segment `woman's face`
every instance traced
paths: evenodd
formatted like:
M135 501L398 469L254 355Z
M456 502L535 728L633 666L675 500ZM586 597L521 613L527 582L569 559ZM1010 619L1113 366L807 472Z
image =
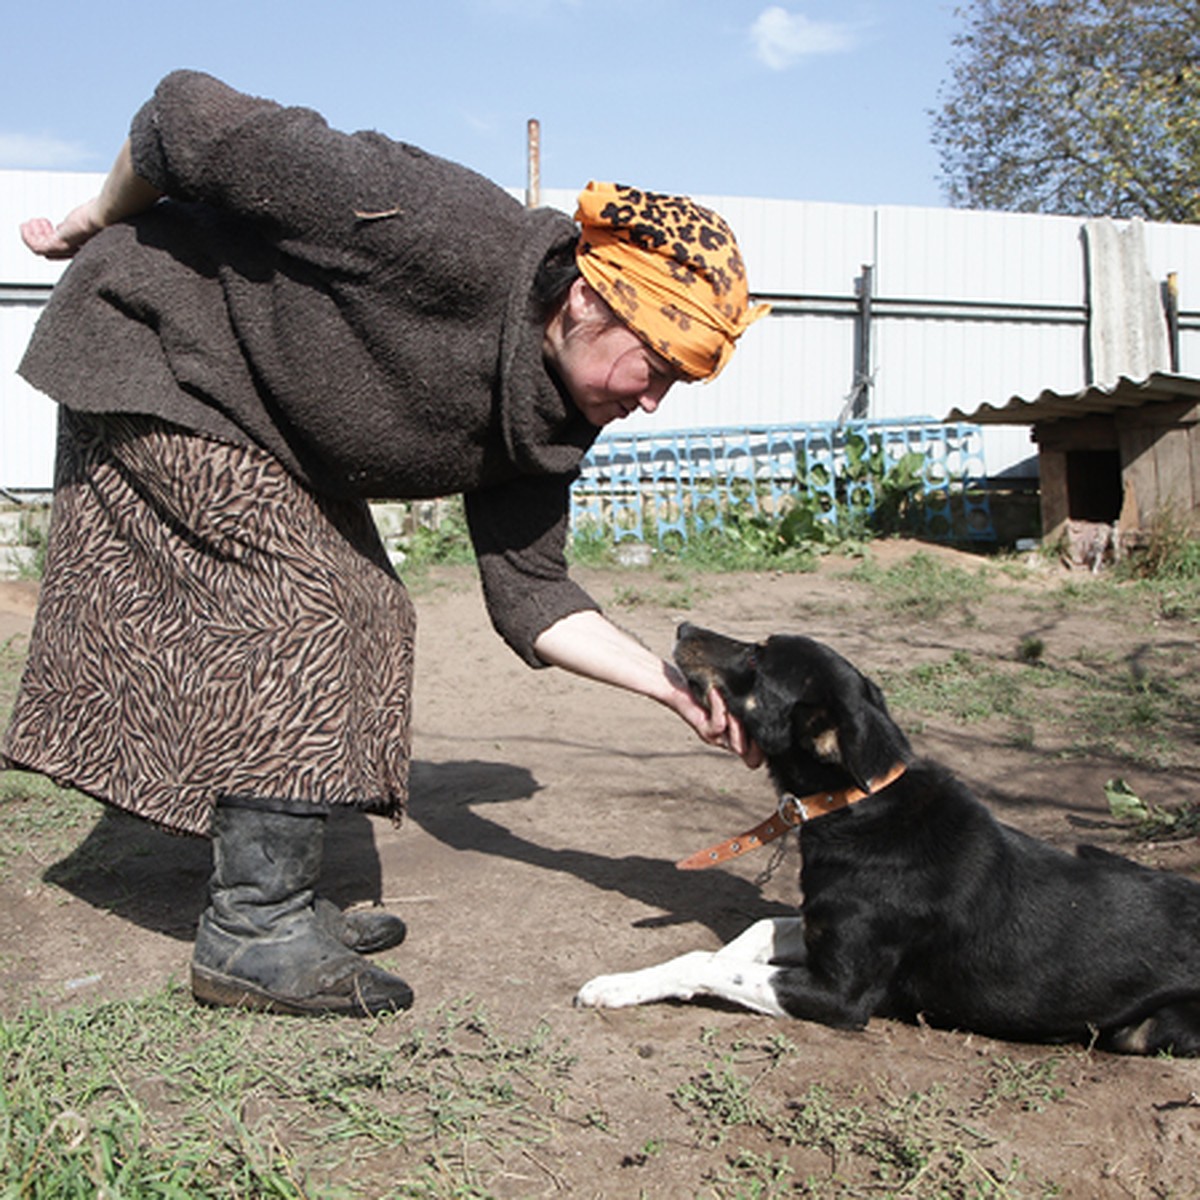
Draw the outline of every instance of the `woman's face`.
M637 411L654 412L673 383L680 378L679 374L600 301L601 308L593 311L586 319L574 322L564 333L554 358L557 371L576 406L591 424L601 427Z

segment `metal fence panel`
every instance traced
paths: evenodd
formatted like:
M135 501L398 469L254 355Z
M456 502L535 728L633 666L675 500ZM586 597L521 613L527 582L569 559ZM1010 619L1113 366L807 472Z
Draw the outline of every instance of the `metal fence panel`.
M618 543L625 540L660 543L673 539L683 543L696 533L722 528L735 512L780 518L800 499L820 510L820 519L834 526L856 515L868 520L880 505L879 481L904 460L916 462L921 481L920 532L938 540L994 541L996 537L984 482L986 475L982 430L977 425L916 419L906 421L820 422L750 427L607 433L593 447L571 492L571 524L575 535L593 533ZM882 470L860 470L864 447L881 457Z

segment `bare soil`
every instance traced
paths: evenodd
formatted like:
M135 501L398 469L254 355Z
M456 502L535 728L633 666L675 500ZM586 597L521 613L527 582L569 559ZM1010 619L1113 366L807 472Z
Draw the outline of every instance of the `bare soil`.
M409 941L388 959L417 990L416 1021L443 1002L474 995L501 1029L527 1032L543 1019L578 1059L571 1074L575 1118L493 1184L496 1195L673 1196L698 1194L728 1167L732 1144L714 1145L672 1096L725 1046L765 1044L778 1033L796 1047L754 1085L757 1101L781 1107L821 1086L837 1105L878 1105L918 1094L936 1098L981 1166L1009 1184L977 1195L1112 1197L1200 1196L1200 1062L1115 1057L1084 1048L1027 1046L878 1020L859 1033L766 1018L714 1005L659 1005L614 1012L576 1010L571 997L596 973L639 967L694 948L715 948L759 917L791 910L797 902L798 846L757 852L715 871L679 873L672 864L682 856L759 822L772 805L767 778L697 741L676 718L641 699L519 663L489 629L472 571L441 568L421 585L413 796L402 826L352 813L331 822L324 890L342 904L382 901L409 921ZM786 629L819 637L876 676L963 652L990 663L1011 663L1022 639L1040 638L1045 660L1067 664L1087 652L1123 672L1140 663L1187 681L1199 667L1195 625L1126 609L1055 602L1068 573L1042 565L1015 579L998 573L988 597L929 619L891 610L878 589L849 578L850 560L830 558L813 574L706 575L681 583L644 570L579 573L616 620L665 654L683 617L746 638ZM47 862L19 854L0 873L0 1006L62 1005L135 995L185 977L210 859L206 842L170 837L97 806L94 822L64 833L65 849ZM1019 732L1000 717L969 722L899 711L916 747L959 772L1002 819L1065 847L1085 839L1200 879L1198 839L1138 842L1109 819L1103 784L1118 775L1147 801L1163 807L1197 801L1200 771L1195 724L1165 752L1164 765L1139 765L1104 750L1072 754L1061 723ZM750 1130L737 1148L789 1159L797 1195L886 1194L868 1180L842 1192L836 1149L756 1145ZM1055 1095L998 1101L998 1073L1006 1064L1030 1072L1052 1059ZM0 583L0 643L28 635L37 588ZM880 542L870 553L884 566L918 547ZM923 551L974 573L979 559L923 546ZM906 1195L976 1194L927 1190L918 1181Z

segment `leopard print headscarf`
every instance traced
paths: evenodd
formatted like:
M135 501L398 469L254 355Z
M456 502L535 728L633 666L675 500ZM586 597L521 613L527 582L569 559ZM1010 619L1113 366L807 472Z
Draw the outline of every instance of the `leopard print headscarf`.
M692 381L714 377L726 364L738 338L750 324L770 310L768 305L750 305L745 268L733 232L719 215L687 198L643 191L620 185L591 182L579 197L575 219L582 229L576 258L583 277L645 342Z

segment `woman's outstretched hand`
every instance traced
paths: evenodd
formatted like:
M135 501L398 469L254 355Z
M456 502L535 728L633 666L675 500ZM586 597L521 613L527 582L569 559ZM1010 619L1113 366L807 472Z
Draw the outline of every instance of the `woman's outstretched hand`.
M34 218L21 224L20 229L23 242L33 253L51 260L67 259L73 257L80 247L103 228L95 218L96 197L72 210L62 222L56 226L48 218Z
M760 747L747 735L740 721L729 712L722 697L714 688L702 703L695 698L678 666L663 659L595 610L582 610L563 617L537 636L534 647L541 660L594 680L618 686L655 700L675 712L708 744L733 752L752 768L760 767L765 761Z
M133 167L131 146L128 138L123 145L98 195L73 209L57 226L45 218L35 218L23 223L20 228L22 240L33 253L50 260L70 259L88 241L107 226L146 211L164 194L136 174Z
M741 722L730 713L720 692L715 688L710 689L703 705L695 701L685 683L678 677L679 690L674 707L706 743L727 750L739 756L748 767L755 769L763 765L764 759L761 749L747 734ZM669 675L676 677L677 671L672 664L665 664Z

